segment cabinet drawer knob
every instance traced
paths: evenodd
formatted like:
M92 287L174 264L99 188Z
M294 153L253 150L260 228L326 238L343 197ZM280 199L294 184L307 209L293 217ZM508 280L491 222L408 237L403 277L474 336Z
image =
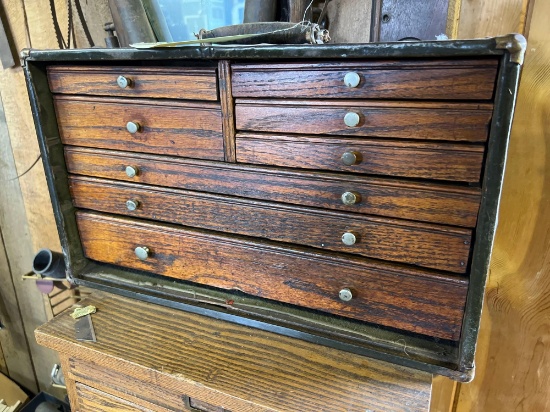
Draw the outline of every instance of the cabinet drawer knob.
M127 123L126 128L129 133L134 134L140 131L141 130L141 126L140 123L131 121Z
M344 245L351 246L355 244L357 240L357 239L354 233L350 232L347 232L343 234L341 238Z
M351 127L355 127L359 125L360 121L360 116L358 113L354 112L349 112L345 114L344 118L344 122L346 126Z
M135 248L135 253L137 257L141 260L146 260L150 255L150 249L147 247L143 246L139 246Z
M339 293L339 297L342 301L346 301L347 302L352 300L353 298L354 297L352 292L351 289L347 288L342 288Z
M360 195L354 192L344 192L341 196L342 203L345 205L353 205L360 202Z
M126 206L129 211L134 211L140 206L140 202L138 200L134 199L130 199L126 201Z
M132 81L130 78L126 77L121 75L122 76L118 76L117 81L118 86L123 89L126 88L132 87L133 82Z
M359 74L355 72L349 72L345 74L344 78L344 82L346 86L350 88L354 88L358 86L361 80Z
M341 155L341 160L343 164L349 166L357 164L359 159L359 153L352 151L348 151Z
M127 176L131 178L134 177L139 174L139 170L137 167L133 166L126 166L125 171Z

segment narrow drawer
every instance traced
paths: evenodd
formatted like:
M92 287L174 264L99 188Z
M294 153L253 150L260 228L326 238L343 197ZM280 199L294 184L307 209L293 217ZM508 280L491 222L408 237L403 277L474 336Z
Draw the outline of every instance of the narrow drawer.
M152 412L153 410L115 396L106 393L77 382L76 385L76 391L78 398L79 412L122 412L126 411L131 412L135 411L146 412ZM165 411L169 410L163 409Z
M154 153L212 160L224 160L221 108L216 104L208 103L154 102L146 100L128 100L101 98L89 98L65 96L54 96L61 140L65 144L101 148L116 149L148 153Z
M425 184L350 175L346 176L317 172L298 172L249 166L151 156L69 147L65 149L68 171L75 174L192 190L328 209L466 227L475 227L480 199L480 189L436 184ZM126 172L128 168L135 172L130 178Z
M415 223L399 220L378 218L353 214L239 199L231 197L118 182L92 178L72 176L69 182L74 205L79 208L179 224L192 227L261 238L341 252L345 252L388 261L392 261L459 273L466 272L472 234L470 230Z
M418 103L333 101L329 102L309 101L253 100L236 100L236 128L241 131L257 131L264 132L358 136L451 141L485 142L488 135L488 129L492 113L491 105L467 104Z
M49 66L47 70L50 89L53 93L128 97L184 99L214 101L218 100L216 68L161 67L123 67L63 66Z
M273 64L236 64L232 66L232 92L235 97L318 98L402 99L465 100L487 100L492 98L498 64L496 59L484 60L385 61L312 63L300 64L293 63Z
M484 147L480 145L460 144L401 142L395 141L349 138L309 137L244 133L239 133L236 140L236 150L237 162L298 168L335 171L428 179L468 182L479 182L484 154Z
M441 338L455 340L459 338L468 282L466 278L440 275L387 264L379 264L352 257L343 258L305 250L286 248L158 224L145 223L138 220L118 218L89 212L77 212L77 221L85 255L90 259L224 289L234 289L249 294L342 316ZM340 300L347 293L353 297L348 301ZM135 255L141 253L141 259Z

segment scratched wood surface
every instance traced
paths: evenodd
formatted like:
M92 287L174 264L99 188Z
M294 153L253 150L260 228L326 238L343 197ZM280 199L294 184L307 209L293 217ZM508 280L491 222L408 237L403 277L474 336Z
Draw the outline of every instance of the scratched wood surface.
M263 331L111 295L100 293L83 302L97 307L97 313L92 316L97 339L95 343L76 341L74 337L74 321L66 312L36 331L36 339L41 343L64 354L65 373L69 381L78 383L69 385L73 394L82 393L83 385L102 391L110 400L114 396L156 411L185 410L183 396L188 396L196 401L227 409L234 412L340 412L389 411L424 411L428 409L431 375L352 354ZM87 396L82 402L77 397L76 406L86 405L98 398ZM148 313L147 319L135 314Z

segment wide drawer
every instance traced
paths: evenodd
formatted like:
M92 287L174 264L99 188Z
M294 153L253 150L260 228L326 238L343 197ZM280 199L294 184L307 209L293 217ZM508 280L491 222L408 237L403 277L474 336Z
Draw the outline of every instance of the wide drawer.
M480 199L480 190L476 188L465 188L447 185L414 183L390 179L377 179L369 177L347 176L317 172L298 172L249 166L170 158L155 156L67 147L65 151L67 166L70 173L128 181L264 200L358 213L468 227L475 227ZM130 178L126 172L128 167L134 172ZM343 203L344 198L348 204Z
M352 257L338 257L319 252L282 247L191 230L86 212L77 212L77 222L85 255L90 259L224 289L233 289L249 294L342 316L441 338L455 340L459 338L468 284L467 279L455 276L446 276L403 267L376 263ZM338 297L345 288L354 298L344 302ZM133 250L141 247L142 257L147 247L147 257L141 260Z
M79 94L109 96L165 98L216 101L218 98L216 68L161 67L127 67L121 66L113 67L71 66L48 66L48 77L50 89L53 93L68 94Z
M240 199L224 196L103 180L92 178L72 176L69 182L74 205L79 208L167 222L204 229L256 237L360 255L373 258L417 265L430 268L461 273L466 272L472 234L470 230L437 226L392 219L387 219L344 213Z
M307 63L303 64L290 63L278 64L236 64L232 66L232 92L235 97L320 98L416 99L453 100L485 100L492 99L498 64L496 59L484 60L388 61Z
M463 103L458 104L399 102L310 101L250 100L236 100L235 112L237 129L241 131L257 131L264 132L337 135L346 136L359 136L431 140L485 142L488 135L488 129L492 113L492 105L469 104Z
M78 399L79 412L113 412L117 411L122 412L126 411L131 412L140 411L140 412L165 411L169 410L162 408L157 408L151 409L138 405L134 403L98 390L77 382L75 386Z
M270 165L297 168L336 171L428 179L469 182L479 182L484 154L484 147L480 145L405 142L369 139L282 135L239 133L236 139L236 154L237 162L244 163Z
M54 99L61 139L64 144L162 154L213 160L224 160L221 108L217 104L207 103L183 103L179 102L159 103L146 100L129 100L64 96L55 96Z

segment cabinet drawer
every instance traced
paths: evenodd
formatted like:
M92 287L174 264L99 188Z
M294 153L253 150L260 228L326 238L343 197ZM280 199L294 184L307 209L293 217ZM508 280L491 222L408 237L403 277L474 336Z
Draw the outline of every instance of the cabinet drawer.
M216 70L212 68L160 67L93 67L71 66L49 66L48 71L48 77L50 88L53 93L110 96L165 98L216 101L218 97Z
M74 205L81 208L160 221L222 232L244 235L359 255L460 273L466 272L471 240L471 230L422 224L398 220L377 218L345 213L337 213L315 209L239 199L230 197L178 190L157 188L148 186L73 176L69 181Z
M404 267L376 263L353 257L344 258L304 249L284 248L260 242L252 242L220 235L216 235L164 225L147 223L136 220L119 218L87 212L77 212L77 221L85 255L90 259L220 288L238 290L249 294L347 317L446 339L458 339L468 285L467 279L455 276L440 275ZM345 302L339 299L339 293L346 288L353 292L353 299ZM135 247L148 248L148 257L142 261L134 252Z
M238 130L285 133L316 134L351 136L386 137L391 138L480 142L486 142L492 112L490 105L466 104L366 102L340 101L326 102L288 101L236 100L236 126Z
M200 104L178 103L173 102L160 104L144 100L123 100L117 99L56 96L54 99L57 113L60 135L64 144L162 154L204 159L224 160L221 110L218 105L204 103Z
M310 137L240 133L236 140L236 152L237 162L299 168L359 173L451 181L479 182L485 148L479 145L401 142L351 138Z
M425 184L386 179L377 179L368 177L346 176L316 172L296 172L257 167L180 159L172 159L159 156L133 155L129 153L113 152L79 148L66 148L65 153L69 173L171 187L285 203L366 214L467 227L475 227L480 199L480 189L434 184ZM134 177L128 177L124 170L129 166L138 172ZM343 203L344 196L348 204Z
M287 63L281 64L237 64L232 66L232 89L234 97L321 98L401 99L466 100L483 100L492 99L498 64L497 60L469 60L399 61L310 63L304 64Z
M135 411L148 412L152 412L152 410L120 398L92 388L77 382L76 385L76 390L78 397L79 412L117 412L126 411L130 412Z

